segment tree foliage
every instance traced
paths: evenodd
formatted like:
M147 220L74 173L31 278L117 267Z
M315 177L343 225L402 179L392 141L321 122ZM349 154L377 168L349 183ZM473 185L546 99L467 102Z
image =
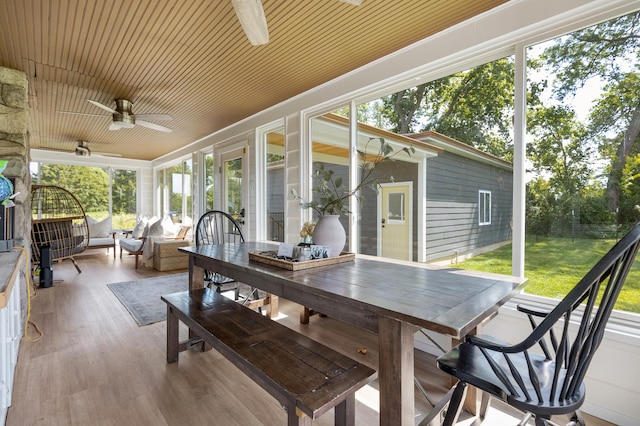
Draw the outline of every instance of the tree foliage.
M112 212L115 214L136 213L137 206L136 203L136 171L132 170L116 169L112 173Z
M43 164L40 173L41 184L46 185L53 185L60 186L72 193L78 200L86 212L108 211L108 199L109 177L106 170L96 167L73 166L69 165L51 164Z
M418 132L432 130L443 134L507 160L512 158L512 139L511 135L513 111L514 69L513 58L504 58L396 93L384 98L382 113L392 125L391 130L400 133Z
M637 146L640 133L640 96L638 60L640 56L640 12L637 12L571 33L562 38L545 50L542 58L556 77L554 84L557 99L563 101L568 97L573 95L591 79L598 79L605 84L604 92L591 112L588 138L595 141L601 146L601 150L610 154L610 164L607 182L607 205L611 212L618 208L622 192L620 182L628 157L638 150ZM619 137L611 138L609 134L614 134ZM628 63L634 63L635 67L629 67ZM617 147L611 147L610 143L615 143Z

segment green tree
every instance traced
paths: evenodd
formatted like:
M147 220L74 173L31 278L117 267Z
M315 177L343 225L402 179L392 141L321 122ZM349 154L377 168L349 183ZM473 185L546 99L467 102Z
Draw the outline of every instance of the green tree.
M532 162L533 167L536 172L549 176L549 190L555 195L556 208L561 217L567 218L574 215L579 206L580 193L589 180L590 175L589 162L590 150L588 146L583 143L585 132L584 127L576 120L574 111L570 108L565 106L557 106L547 107L539 106L529 110L528 119L530 130L535 139L527 148L528 157Z
M640 89L637 63L640 55L640 11L568 34L545 50L542 58L549 66L550 70L556 77L554 84L557 100L564 101L568 97L573 95L591 79L595 78L605 83L605 91L591 112L591 123L588 137L600 144L602 151L610 153L610 164L607 181L607 205L611 212L617 210L622 192L621 184L622 172L629 156L638 151L637 144L640 131ZM610 138L607 134L617 134L617 138ZM633 68L627 64L634 64Z
M433 130L510 161L512 157L512 139L511 135L513 110L514 72L513 58L509 57L491 62L393 94L384 98L382 112L391 125L391 130L400 133Z
M109 180L108 173L101 168L93 167L76 166L55 164L42 164L41 173L41 184L46 185L54 185L62 187L72 193L78 200L86 212L108 211L108 196Z
M112 170L112 210L114 214L136 213L136 171L133 170L117 169Z

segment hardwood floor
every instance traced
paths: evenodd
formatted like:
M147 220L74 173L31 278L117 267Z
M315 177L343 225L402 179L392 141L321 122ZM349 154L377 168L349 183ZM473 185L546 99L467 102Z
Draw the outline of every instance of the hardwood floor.
M179 271L161 273L149 268L134 269L133 258L114 259L97 251L77 258L83 273L78 273L70 262L54 266L54 287L38 290L31 304L31 318L45 334L37 344L22 340L14 384L13 397L6 424L10 426L37 425L255 425L286 425L286 414L274 399L253 383L215 351L182 353L178 364L167 365L165 355L165 322L139 327L108 288L106 284L175 273ZM281 300L278 321L374 368L378 364L377 336L325 317L313 316L307 326L298 322L299 305ZM428 392L435 402L446 390L448 378L436 369L433 357L418 351L416 358L417 375L423 383L429 378ZM378 425L378 393L374 382L357 393L356 425ZM516 424L518 420L505 414L506 410L494 403L484 424L493 425ZM416 390L416 414L422 416L430 408ZM333 425L333 415L326 414L313 424ZM609 424L589 417L589 423L597 426ZM362 347L368 348L365 355L357 351ZM29 336L35 337L34 329L29 327ZM471 419L463 419L462 424L471 424Z

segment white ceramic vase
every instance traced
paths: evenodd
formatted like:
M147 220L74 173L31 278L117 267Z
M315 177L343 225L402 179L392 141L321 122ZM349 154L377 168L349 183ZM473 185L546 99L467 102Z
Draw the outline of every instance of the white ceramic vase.
M330 246L330 257L338 257L344 248L346 241L346 233L344 228L339 220L339 215L324 215L319 217L318 223L315 226L313 234L313 243L317 245Z

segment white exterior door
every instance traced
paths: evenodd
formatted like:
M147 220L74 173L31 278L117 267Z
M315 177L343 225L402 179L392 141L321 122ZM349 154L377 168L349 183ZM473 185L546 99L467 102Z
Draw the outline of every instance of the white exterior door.
M412 201L413 187L412 182L394 183L382 184L378 197L378 216L380 219L378 237L379 235L378 254L379 256L403 260L412 260L412 251L413 243L412 234L413 224L412 211L413 205Z

